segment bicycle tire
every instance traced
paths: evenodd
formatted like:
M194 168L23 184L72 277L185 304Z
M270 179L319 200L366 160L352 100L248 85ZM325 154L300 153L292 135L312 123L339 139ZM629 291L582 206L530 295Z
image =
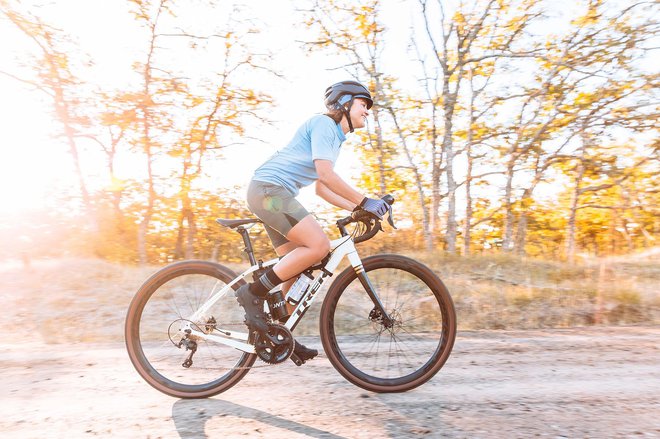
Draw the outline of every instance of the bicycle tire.
M328 290L320 314L320 329L321 339L326 355L335 369L351 383L372 392L384 393L408 391L427 382L443 367L452 350L456 334L456 317L453 302L447 289L440 279L426 266L405 256L390 254L384 254L364 258L363 267L389 315L397 321L389 330L378 318L374 305L361 284L353 267L348 267L336 279ZM381 352L380 347L387 348Z
M125 340L129 358L141 377L154 388L170 396L181 398L206 398L225 391L240 381L249 370L256 358L256 354L249 354L223 344L200 340L193 358L193 364L187 368L183 367L182 362L189 352L175 346L176 339L172 340L172 325L176 326L193 312L209 297L237 277L233 271L219 264L206 261L189 260L175 263L163 268L147 279L137 292L128 309L125 326ZM230 318L234 325L243 324L243 312L232 293L222 298L209 312L219 326L226 324ZM209 322L208 317L203 321L193 323L199 326ZM232 286L236 289L246 282L241 281Z

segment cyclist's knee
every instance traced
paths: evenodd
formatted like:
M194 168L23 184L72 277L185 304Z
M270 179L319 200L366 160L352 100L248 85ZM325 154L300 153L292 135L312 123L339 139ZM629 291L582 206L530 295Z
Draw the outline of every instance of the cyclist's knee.
M279 257L280 256L284 256L297 248L300 245L290 242L287 243L279 246L275 249L275 250Z
M320 260L326 256L329 252L331 248L331 244L329 239L326 236L324 239L320 240L319 244L315 248L317 251L316 255L318 258Z
M319 236L315 239L308 241L305 246L308 250L308 257L309 257L316 262L321 260L327 255L330 250L330 242L326 235L322 235L324 236Z

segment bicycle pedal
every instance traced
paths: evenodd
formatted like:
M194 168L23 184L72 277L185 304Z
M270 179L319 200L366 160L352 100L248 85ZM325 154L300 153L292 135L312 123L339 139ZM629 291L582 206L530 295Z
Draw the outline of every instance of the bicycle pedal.
M292 353L290 357L290 358L294 363L297 366L301 366L306 362L302 360L294 353Z

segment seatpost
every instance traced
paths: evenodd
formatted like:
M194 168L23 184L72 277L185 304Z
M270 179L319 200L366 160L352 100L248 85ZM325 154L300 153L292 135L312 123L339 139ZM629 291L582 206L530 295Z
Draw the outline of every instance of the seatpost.
M246 252L248 256L249 261L251 265L256 265L257 263L255 258L251 240L250 240L248 231L244 226L240 226L236 229L242 236L245 247L244 252Z

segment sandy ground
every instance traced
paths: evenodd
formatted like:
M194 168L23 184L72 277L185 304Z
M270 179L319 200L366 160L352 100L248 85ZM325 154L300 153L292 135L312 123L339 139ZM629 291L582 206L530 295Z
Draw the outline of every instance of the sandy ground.
M357 438L406 437L524 438L530 437L579 438L660 437L660 327L618 327L532 331L480 331L459 333L452 356L437 376L420 388L401 394L375 394L363 391L344 380L323 357L298 368L291 363L253 370L235 388L207 400L179 400L163 395L142 381L134 370L122 344L16 344L6 337L3 346L0 430L3 437L16 438L72 437L181 438L269 437ZM320 341L312 336L302 341L320 348Z

